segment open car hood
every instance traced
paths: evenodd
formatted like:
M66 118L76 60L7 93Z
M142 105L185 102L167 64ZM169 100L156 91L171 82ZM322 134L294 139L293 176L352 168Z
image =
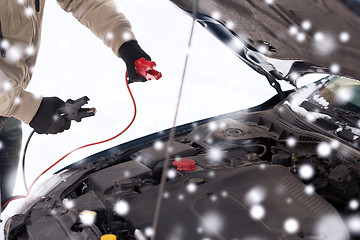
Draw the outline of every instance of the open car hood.
M229 1L217 0L198 0L195 6L195 0L171 0L176 5L190 14L196 12L196 18L202 25L233 50L240 58L257 71L266 76L274 87L276 80L286 80L295 85L298 78L308 73L330 73L360 79L360 74L358 64L360 57L360 41L358 41L360 34L360 2L356 0L334 0L320 1L306 0L302 1L290 0L233 0Z

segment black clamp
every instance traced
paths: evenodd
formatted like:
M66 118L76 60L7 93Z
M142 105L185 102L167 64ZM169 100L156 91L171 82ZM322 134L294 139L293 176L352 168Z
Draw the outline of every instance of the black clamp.
M69 99L65 102L65 106L61 108L58 110L60 114L68 120L75 120L76 122L80 122L82 118L94 116L96 112L96 108L80 108L84 105L87 104L90 99L86 96L83 97L76 100L74 100Z

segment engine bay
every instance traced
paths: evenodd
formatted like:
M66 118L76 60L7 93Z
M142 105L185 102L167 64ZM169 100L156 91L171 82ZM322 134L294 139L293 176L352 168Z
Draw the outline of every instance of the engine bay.
M349 201L360 198L360 172L358 152L340 139L337 140L313 131L297 120L293 122L286 121L278 116L285 114L283 108L275 108L267 111L248 113L236 113L230 118L215 119L203 124L192 124L192 130L175 136L174 142L168 143L167 136L159 136L157 140L124 154L114 154L99 159L86 167L89 171L79 168L76 178L72 177L41 198L26 214L15 215L8 225L10 232L7 239L42 239L52 236L53 239L99 239L103 234L113 233L120 239L147 239L151 236L150 232L166 153L170 155L170 161L157 235L157 239L263 239L308 239L312 237L323 237L338 231L343 240L359 237L349 232L344 219L355 214L358 210L349 208ZM96 219L90 225L82 222L80 216L83 211L91 211L96 213ZM286 222L290 220L295 220L299 227L293 232L287 231Z

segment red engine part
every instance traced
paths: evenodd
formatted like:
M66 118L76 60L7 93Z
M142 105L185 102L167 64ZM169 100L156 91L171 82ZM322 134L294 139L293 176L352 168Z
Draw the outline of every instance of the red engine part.
M161 72L159 72L153 69L156 65L157 64L153 61L148 61L144 58L143 57L135 61L135 67L137 74L144 77L148 80L157 80L161 78L162 76Z
M173 161L172 164L172 165L177 167L177 170L181 171L185 170L186 171L194 171L196 168L195 161L191 159L186 159L184 158L177 161Z

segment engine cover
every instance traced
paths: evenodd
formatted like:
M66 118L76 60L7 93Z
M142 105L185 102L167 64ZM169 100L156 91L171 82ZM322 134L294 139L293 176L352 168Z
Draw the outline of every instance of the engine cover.
M156 239L204 239L208 237L212 239L301 239L305 236L311 236L318 240L327 235L331 226L323 226L322 217L331 216L338 219L336 229L346 229L346 228L336 210L327 202L315 193L309 195L305 193L305 185L293 176L287 168L281 166L259 165L250 167L196 172L168 182L162 204L158 230ZM137 229L143 230L151 226L157 198L158 190L151 189L128 201L132 209L126 217L132 221ZM292 233L286 232L285 222L294 220L300 226ZM191 182L196 186L189 187Z

